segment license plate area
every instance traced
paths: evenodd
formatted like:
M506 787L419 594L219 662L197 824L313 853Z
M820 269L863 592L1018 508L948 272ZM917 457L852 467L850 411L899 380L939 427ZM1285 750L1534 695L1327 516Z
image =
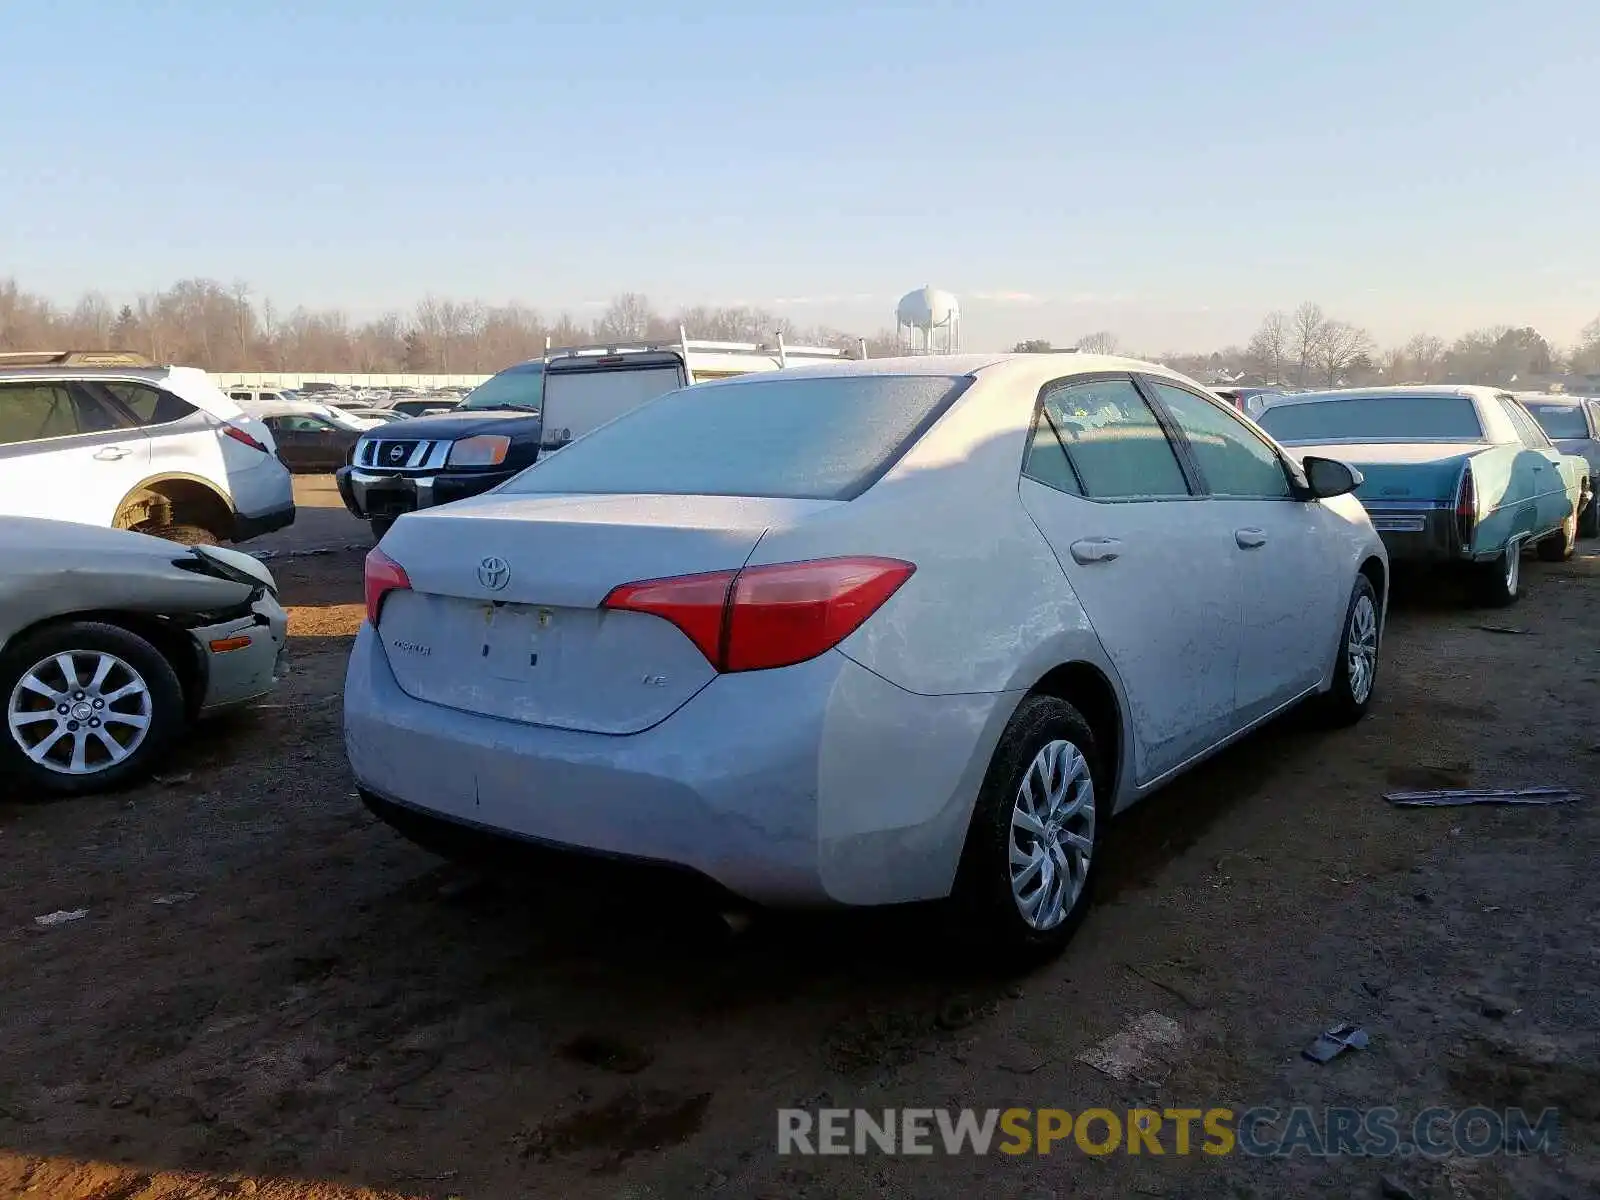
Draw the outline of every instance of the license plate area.
M530 682L551 680L559 673L559 640L561 632L555 611L549 608L514 604L497 604L487 608L480 655L489 677L510 682Z
M1397 532L1420 533L1426 529L1426 519L1421 516L1379 516L1371 518L1374 529L1379 532Z

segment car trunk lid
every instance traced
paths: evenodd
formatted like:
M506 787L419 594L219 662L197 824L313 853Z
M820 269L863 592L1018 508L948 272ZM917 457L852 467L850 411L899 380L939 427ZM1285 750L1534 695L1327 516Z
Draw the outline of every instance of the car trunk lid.
M710 682L717 673L693 642L672 623L650 614L601 609L603 599L619 585L642 580L740 569L768 528L789 526L835 504L828 501L681 496L496 496L403 517L384 540L384 552L404 567L412 587L387 596L379 625L380 637L400 688L418 700L522 723L617 735L636 733L663 720Z
M1464 461L1489 447L1486 443L1359 443L1324 445L1295 445L1287 448L1297 457L1315 456L1339 460L1353 466L1363 474L1365 480L1355 494L1367 507L1382 507L1386 501L1407 501L1422 500L1453 504Z

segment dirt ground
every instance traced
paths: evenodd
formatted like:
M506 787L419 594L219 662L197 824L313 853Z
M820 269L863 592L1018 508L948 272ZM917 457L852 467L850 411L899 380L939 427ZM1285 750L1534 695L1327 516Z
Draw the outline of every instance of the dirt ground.
M1527 564L1525 600L1505 613L1469 610L1444 591L1402 594L1391 616L1374 710L1360 727L1331 734L1287 718L1128 814L1113 830L1101 903L1063 960L1023 980L962 976L915 916L768 919L730 936L712 916L635 894L481 882L403 842L360 807L343 759L339 699L344 660L360 614L360 549L272 561L291 609L295 674L266 704L201 732L161 781L119 796L50 804L0 803L0 1196L135 1200L245 1196L326 1200L378 1193L438 1197L1191 1197L1378 1196L1453 1197L1572 1197L1600 1195L1600 918L1594 872L1600 832L1600 554L1591 542L1571 564ZM1560 1154L1477 1159L1135 1156L793 1158L775 1154L779 1107L1276 1107L1288 1104L1562 1110ZM1470 785L1571 785L1585 797L1561 807L1398 810L1382 800L1386 789ZM1146 1012L1177 1021L1179 1036L1139 1078L1119 1084L1076 1056ZM1319 1031L1345 1019L1365 1026L1371 1046L1319 1067L1298 1055ZM42 928L35 916L80 908L85 918ZM330 544L356 536L327 513Z

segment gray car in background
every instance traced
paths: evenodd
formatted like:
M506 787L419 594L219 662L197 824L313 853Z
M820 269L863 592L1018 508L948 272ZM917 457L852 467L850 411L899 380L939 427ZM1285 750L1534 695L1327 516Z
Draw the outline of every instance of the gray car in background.
M1555 394L1522 393L1519 398L1557 448L1564 453L1584 458L1589 463L1591 480L1600 480L1600 398ZM1587 538L1600 536L1600 492L1579 514L1578 535Z

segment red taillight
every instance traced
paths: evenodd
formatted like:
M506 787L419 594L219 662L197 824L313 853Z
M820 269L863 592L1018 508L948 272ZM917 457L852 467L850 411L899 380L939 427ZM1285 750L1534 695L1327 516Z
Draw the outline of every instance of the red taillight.
M411 583L403 567L387 555L379 548L373 548L366 557L364 574L366 617L376 627L384 601L388 593L397 590L410 590Z
M234 440L264 454L269 453L265 445L245 430L232 424L224 423L221 428L223 433Z
M836 646L864 623L915 571L913 563L874 557L846 557L752 567L741 570L643 581L617 587L603 600L602 608L650 613L673 623L689 637L719 672L737 672L781 667L809 660Z
M1455 511L1457 532L1459 545L1464 549L1471 544L1477 517L1476 501L1472 473L1469 465L1463 469L1461 480L1459 484Z

